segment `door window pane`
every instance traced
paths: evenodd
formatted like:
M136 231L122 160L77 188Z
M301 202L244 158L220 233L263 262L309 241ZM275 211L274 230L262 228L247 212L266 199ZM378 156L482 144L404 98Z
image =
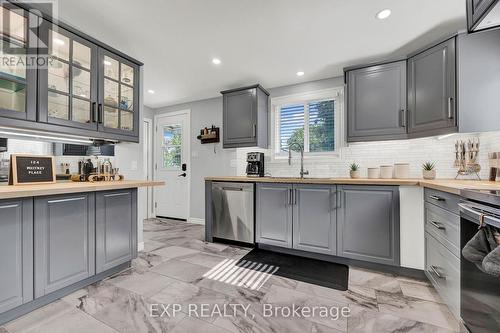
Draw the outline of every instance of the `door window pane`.
M77 122L84 123L90 123L90 102L75 98L73 98L72 101L72 120Z
M89 47L82 44L76 41L73 41L73 63L80 66L85 68L90 69L91 59L91 50Z
M22 14L23 10L9 10L0 6L0 25L1 29L0 36L5 37L20 43L25 44L26 40L26 33L27 21L26 17ZM8 23L4 22L4 18L8 18Z
M114 81L108 79L104 79L104 103L109 106L118 107L118 83Z
M334 151L335 146L334 141L334 101L332 100L316 102L309 103L309 151L312 152Z
M121 90L120 107L121 108L125 110L132 110L133 108L133 88L122 84L121 86Z
M26 90L26 85L7 80L0 79L0 109L4 109L9 110L20 112L25 112Z
M133 85L134 77L134 72L132 67L122 63L121 66L121 82L132 86Z
M182 129L181 125L169 125L163 127L163 167L171 169L179 169L181 165L182 145Z
M67 96L59 94L52 92L48 92L48 113L49 117L51 117L68 120L69 118L69 99Z
M52 59L52 61L49 61L48 74L48 88L59 91L69 93L69 65L56 59Z
M104 116L103 123L105 127L118 129L119 127L119 117L118 119L119 110L115 108L108 107L104 107Z
M133 129L133 112L121 111L120 110L121 120L120 126L122 130L128 130L132 131Z
M66 61L69 61L69 38L55 31L49 30L49 49L50 55L55 56Z
M106 77L114 79L118 81L119 79L119 63L118 61L107 56L105 56L104 59L104 74Z
M299 143L303 148L304 144L304 104L297 104L295 105L290 105L281 107L280 114L280 149L283 150L288 151L288 147L290 143L294 142ZM291 148L295 151L301 151L296 145Z
M85 98L90 99L90 72L81 69L73 66L73 95Z
M14 48L14 45L5 41L0 40L0 55L2 59L6 59L10 61L0 61L0 72L10 75L14 76L15 79L26 79L26 66L22 65L26 63L26 57L23 55L21 55L27 51L21 51L20 54L15 54L8 50Z

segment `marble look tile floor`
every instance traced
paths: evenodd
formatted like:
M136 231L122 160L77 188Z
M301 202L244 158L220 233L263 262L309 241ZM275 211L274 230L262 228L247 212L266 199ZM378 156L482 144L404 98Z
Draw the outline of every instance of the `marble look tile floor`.
M43 332L49 333L108 332L152 333L161 332L191 333L258 332L286 333L291 332L309 333L338 332L458 332L458 323L429 282L350 267L348 291L340 291L274 275L266 277L255 291L245 287L246 283L233 283L232 278L223 274L223 264L243 257L250 250L245 248L204 242L204 226L165 219L151 219L144 222L145 248L133 262L131 268L105 280L87 287L0 327L0 333ZM349 310L349 315L333 320L333 316L288 317L285 311L271 317L264 304L271 304L274 310L294 304L300 308L324 307ZM172 307L165 309L170 304L179 304L174 315ZM230 309L225 314L212 311ZM208 303L207 314L201 310ZM151 308L157 310L151 317ZM219 281L210 277L220 276Z

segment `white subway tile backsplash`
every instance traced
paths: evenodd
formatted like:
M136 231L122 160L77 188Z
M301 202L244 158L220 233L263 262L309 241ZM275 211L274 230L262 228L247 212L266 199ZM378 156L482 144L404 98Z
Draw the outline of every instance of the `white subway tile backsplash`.
M311 177L347 177L349 173L348 168L350 163L355 162L361 166L362 176L366 177L367 168L396 163L410 163L410 178L422 178L421 165L428 160L436 163L437 178L455 178L457 170L453 165L455 157L454 150L454 144L456 140L466 140L473 137L478 137L481 143L480 147L479 162L482 168L480 173L481 179L487 179L489 171L488 164L488 152L500 151L500 132L488 132L476 134L458 134L440 139L436 137L406 140L359 143L350 144L340 149L340 156L305 158L304 165L309 172ZM237 175L245 175L246 153L252 151L265 152L265 170L268 175L277 176L298 176L300 168L300 155L294 151L290 167L287 159L271 159L271 149L241 148L237 150Z

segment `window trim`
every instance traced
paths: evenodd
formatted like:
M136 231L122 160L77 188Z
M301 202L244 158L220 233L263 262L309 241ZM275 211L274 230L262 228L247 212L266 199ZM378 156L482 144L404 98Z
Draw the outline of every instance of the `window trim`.
M271 98L271 160L282 160L288 158L288 152L278 152L280 145L280 108L285 105L298 104L305 104L304 113L304 124L309 124L309 113L305 111L308 109L308 102L312 102L333 99L335 104L334 123L334 130L335 150L327 152L304 152L304 159L321 158L340 158L340 149L343 145L343 136L344 124L343 120L344 108L344 88L341 87L326 89ZM304 149L309 148L309 126L304 126Z

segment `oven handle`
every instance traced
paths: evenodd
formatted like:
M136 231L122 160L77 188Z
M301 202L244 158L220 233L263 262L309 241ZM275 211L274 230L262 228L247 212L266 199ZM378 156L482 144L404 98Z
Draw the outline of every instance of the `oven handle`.
M477 224L481 225L483 223L491 225L498 228L500 225L500 219L492 216L490 215L480 213L472 208L471 206L463 203L458 203L460 210L468 213L473 215L473 216L477 218ZM494 222L492 223L488 223L488 221Z

